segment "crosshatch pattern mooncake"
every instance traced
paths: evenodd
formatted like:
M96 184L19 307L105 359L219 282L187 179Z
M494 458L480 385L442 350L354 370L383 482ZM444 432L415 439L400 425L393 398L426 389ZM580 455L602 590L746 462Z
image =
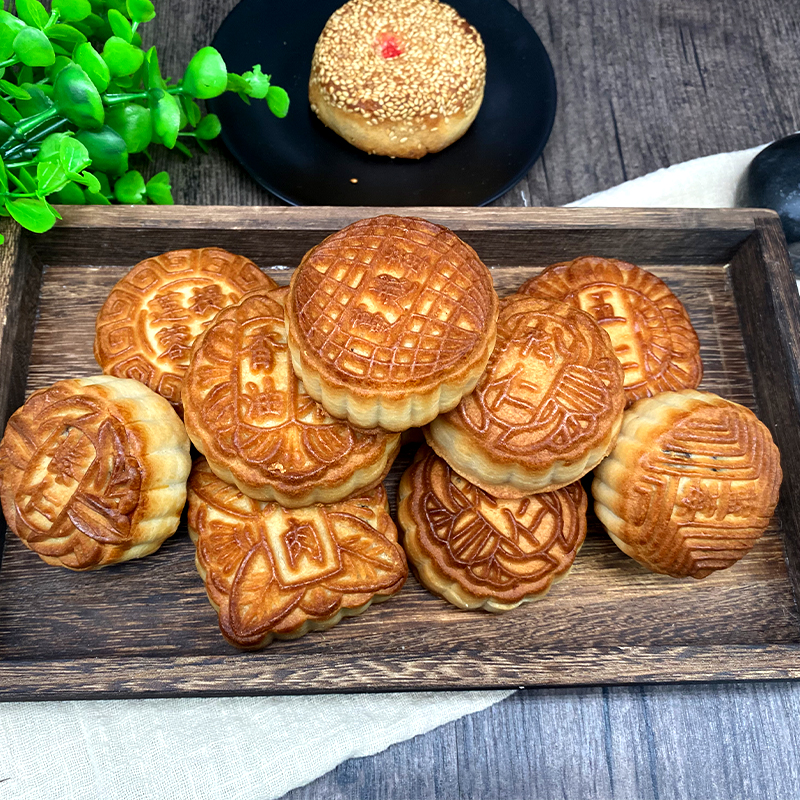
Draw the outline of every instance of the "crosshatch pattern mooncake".
M698 387L703 375L699 341L684 306L658 277L634 265L618 260L584 256L569 262L554 264L519 288L520 293L546 295L570 304L592 315L598 323L610 336L615 352L623 367L627 405L660 392Z
M381 485L370 493L335 504L286 509L275 503L265 503L251 499L213 475L204 458L196 461L189 480L189 532L196 545L196 564L213 607L218 611L221 633L231 644L244 649L259 649L275 639L293 639L310 631L329 629L344 617L361 614L374 602L384 601L401 589L407 577L407 562L390 515L385 491Z
M439 413L453 408L474 386L485 367L494 345L498 302L489 272L474 251L448 229L420 219L386 215L359 221L330 236L306 254L293 276L286 309L289 343L293 365L307 392L332 414L361 427L400 431L427 423Z
M293 372L286 340L283 303L288 289L250 293L238 304L222 310L195 343L183 387L184 419L190 438L218 477L235 485L248 496L262 500L274 500L287 507L336 502L356 492L365 492L380 483L389 471L400 446L400 435L380 430L368 431L351 427L347 422L332 417L307 394Z
M277 284L248 259L216 247L194 250L176 250L142 261L115 285L99 313L96 322L95 357L104 373L138 380L166 398L181 413L181 386L191 347L196 337L222 308L238 302L245 293L257 289L275 289Z
M704 578L716 570L730 567L748 552L767 527L777 502L782 475L778 451L767 428L749 409L710 393L687 390L664 393L637 402L626 412L618 443L609 457L596 470L592 488L597 516L620 549L649 569L676 577Z
M523 497L536 492L551 491L574 482L597 465L612 448L621 424L624 402L622 370L606 333L586 313L551 298L515 295L501 301L497 343L486 370L474 391L449 413L438 416L424 431L428 444L460 474L496 497Z
M46 563L76 570L90 570L153 553L177 528L186 497L186 481L190 470L189 441L182 424L168 402L137 381L102 375L90 378L63 380L34 393L10 419L0 449L0 495L6 522L28 548L37 553Z
M555 582L562 579L570 569L586 535L587 496L579 482L558 490L513 500L495 498L462 478L429 448L423 446L401 480L398 497L398 517L403 534L403 546L421 583L431 591L464 610L480 608L494 612L507 611L525 602L541 598Z

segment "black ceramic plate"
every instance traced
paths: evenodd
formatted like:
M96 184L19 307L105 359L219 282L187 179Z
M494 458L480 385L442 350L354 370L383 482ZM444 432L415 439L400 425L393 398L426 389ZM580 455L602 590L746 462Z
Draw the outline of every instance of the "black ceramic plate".
M290 94L291 108L284 120L273 118L264 101L254 101L248 106L232 92L208 102L222 122L222 138L232 154L261 185L289 203L301 205L485 205L516 184L541 154L550 133L556 109L556 88L552 66L540 39L522 15L505 0L448 0L452 6L481 32L487 55L487 82L483 103L474 123L460 140L439 153L427 155L419 161L366 155L323 126L310 109L306 95L314 46L327 20L344 0L242 0L225 19L212 44L222 53L230 72L242 73L257 64Z

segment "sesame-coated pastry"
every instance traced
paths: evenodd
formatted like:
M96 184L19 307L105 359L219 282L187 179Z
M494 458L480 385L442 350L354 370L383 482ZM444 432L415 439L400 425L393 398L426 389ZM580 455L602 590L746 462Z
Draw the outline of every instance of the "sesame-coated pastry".
M494 347L498 303L490 272L472 249L448 229L421 219L388 215L356 221L310 250L294 273L286 306L287 332L293 366L306 391L332 415L364 428L380 427L398 432L425 424L444 411L451 409L476 385Z
M688 389L678 392L666 392L638 401L626 412L616 447L595 471L592 488L597 516L621 550L652 571L676 577L704 578L714 571L730 567L744 556L767 528L777 502L782 475L779 453L766 426L747 408L713 394Z
M594 468L614 446L624 410L623 373L607 335L587 313L552 298L516 294L501 301L496 346L487 366L476 387L453 411L439 416L424 430L428 443L458 473L496 497L513 498L553 490L572 483Z
M96 319L95 358L104 373L139 380L170 401L178 413L182 414L181 387L193 341L221 308L238 302L245 293L259 288L272 289L278 285L248 259L219 248L206 248L194 250L176 250L139 262L113 287Z
M591 256L584 256L571 261L552 265L520 287L519 293L546 295L570 304L592 315L610 337L625 374L625 391L627 407L637 400L661 392L697 387L702 378L703 370L698 339L684 306L658 277L634 265L622 261Z
M259 649L275 639L295 639L310 631L328 629L345 617L361 614L374 602L382 602L401 590L409 573L404 553L397 541L397 530L389 514L386 492L382 486L357 497L334 504L287 509L276 503L266 503L249 498L213 474L204 458L196 460L188 484L188 530L196 546L196 566L205 583L210 603L218 611L221 634L232 644L243 649Z
M458 475L428 447L423 446L401 480L398 495L398 519L403 532L402 543L415 574L424 586L460 608L503 612L544 596L554 583L565 577L585 539L587 495L579 482L560 489L513 500L495 498Z
M167 401L137 381L103 375L88 378L63 380L36 392L10 418L0 448L0 499L8 527L47 563L81 571L92 570L152 553L177 529L186 497L186 482L190 469L189 440L178 416Z
M223 309L195 342L183 387L184 420L188 434L216 475L255 499L276 501L287 507L336 502L358 492L365 492L380 483L389 471L400 446L400 435L378 429L370 431L351 427L347 422L331 417L305 390L293 371L286 340L283 302L288 288L248 293L239 304Z
M309 88L310 106L323 123L358 148L374 154L416 159L444 148L463 135L475 119L483 98L486 68L485 50L479 33L450 6L437 0L350 0L330 17L317 43L313 57Z

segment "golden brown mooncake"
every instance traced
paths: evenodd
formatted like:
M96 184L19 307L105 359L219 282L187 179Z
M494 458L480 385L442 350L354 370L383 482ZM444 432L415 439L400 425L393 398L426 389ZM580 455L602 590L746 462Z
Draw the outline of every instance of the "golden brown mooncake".
M189 441L182 423L168 402L137 381L103 375L88 378L64 380L32 394L10 419L0 446L0 498L8 527L47 563L75 570L90 570L153 553L177 529L186 496L186 482L190 469Z
M415 572L424 586L460 608L502 612L543 596L552 585L567 574L585 538L587 497L580 483L519 499L498 499L486 493L457 474L428 447L423 446L401 480L398 497L398 518L403 534L402 543Z
M181 413L181 384L194 340L221 308L238 302L244 293L257 289L273 289L278 285L247 258L214 247L194 250L175 250L140 262L115 285L101 309L96 320L95 357L104 373L138 380L166 398Z
M394 432L424 424L457 404L463 395L471 391L484 369L495 342L497 302L490 273L473 250L448 229L421 219L386 215L354 222L309 251L293 275L286 311L289 343L294 368L307 390L331 414L364 428L379 426Z
M782 476L779 453L768 430L749 409L710 393L687 390L663 393L637 402L626 412L618 441L610 456L596 469L592 488L597 516L621 550L649 569L676 577L704 578L713 571L730 567L748 552L767 527L776 505Z
M353 428L345 421L331 417L305 390L293 371L286 340L283 304L287 288L271 291L260 291L246 295L238 304L222 310L195 342L183 387L184 420L188 434L216 475L255 499L278 502L287 507L336 502L358 492L366 492L383 481L400 448L400 435L377 429L371 431Z
M658 277L634 265L622 261L591 256L584 256L568 262L551 265L543 273L527 282L518 290L522 293L546 295L571 304L592 315L601 327L608 333L624 371L626 401L628 406L638 399L651 396L659 392L697 387L702 379L703 371L698 338L683 304Z
M351 0L332 14L319 37L314 51L309 82L309 104L321 121L350 143L367 152L390 157L420 158L429 152L439 152L465 133L478 113L484 94L486 63L484 45L478 32L448 4L434 0Z
M290 510L276 504L253 500L215 476L203 458L196 460L189 481L189 532L196 545L196 564L212 604L218 612L221 632L231 644L244 649L259 649L275 639L292 639L311 631L328 629L345 617L361 614L374 602L385 600L400 590L407 578L407 563L388 510L387 497L382 485L366 494L336 504L312 506Z
M453 411L439 416L424 429L428 443L459 474L496 497L514 498L551 490L573 483L599 463L612 448L620 426L625 401L622 370L607 335L588 314L552 298L516 295L501 300L496 347L476 388Z

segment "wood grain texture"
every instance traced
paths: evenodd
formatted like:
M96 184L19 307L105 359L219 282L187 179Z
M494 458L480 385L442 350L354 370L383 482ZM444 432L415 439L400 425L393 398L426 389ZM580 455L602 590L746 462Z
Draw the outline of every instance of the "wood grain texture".
M617 550L591 515L587 540L568 579L542 600L504 615L466 614L427 593L412 580L396 598L323 634L311 634L296 642L276 642L259 654L239 654L223 641L194 566L194 551L184 527L153 556L93 573L75 573L46 566L11 536L6 545L0 585L0 698L80 697L485 687L800 676L800 628L781 541L800 530L794 507L788 504L745 560L702 581L677 581L650 573ZM734 294L726 261L733 255L732 270L763 271L764 293L771 298L790 278L773 251L750 245L775 227L775 216L733 211L439 210L434 216L474 243L489 263L498 294L509 295L559 253L568 259L584 252L624 252L625 257L649 265L684 302L700 338L706 373L701 387L750 406L786 437L788 448L799 448L797 433L786 422L797 417L795 394L778 406L754 386L790 385L796 370L796 353L765 327L757 334L752 321L762 315L757 294ZM28 369L27 393L64 378L98 373L92 354L95 316L113 286L135 262L150 254L154 243L132 222L153 219L151 210L130 211L123 226L114 227L119 209L73 211L47 236L26 239L16 274L24 274L25 259L45 265L30 354L8 347L2 357L13 367L20 358ZM192 232L210 233L202 224L215 217L213 233L284 284L303 252L354 213L329 209L253 209L239 219L231 210L175 208L159 222L161 250L184 246ZM414 451L406 446L386 482L393 500L398 481ZM17 298L20 326L32 325L34 306ZM768 345L775 352L766 381L761 351ZM760 337L761 350L751 351L748 337Z

